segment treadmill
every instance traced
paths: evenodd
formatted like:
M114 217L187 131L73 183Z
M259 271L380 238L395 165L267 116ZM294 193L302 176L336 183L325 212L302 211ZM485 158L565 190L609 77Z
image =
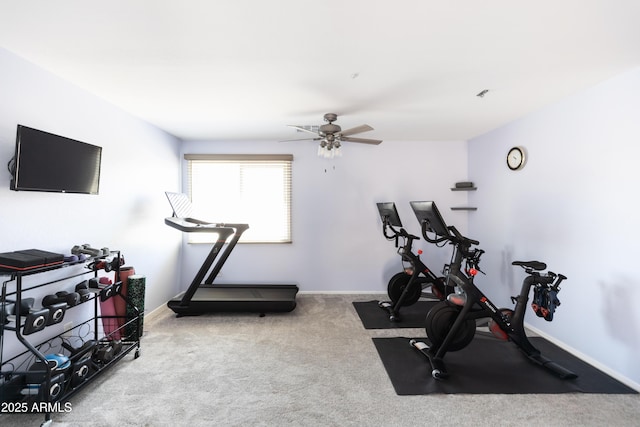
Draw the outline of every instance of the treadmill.
M232 284L214 284L215 279L243 233L249 228L248 224L213 223L191 218L191 203L187 195L180 193L165 192L173 211L173 216L165 218L165 224L186 233L197 232L217 233L218 238L187 290L168 301L167 306L173 310L178 317L219 312L249 312L260 313L260 317L269 312L291 312L296 306L296 295L299 289L297 285L289 284L258 284L254 285Z

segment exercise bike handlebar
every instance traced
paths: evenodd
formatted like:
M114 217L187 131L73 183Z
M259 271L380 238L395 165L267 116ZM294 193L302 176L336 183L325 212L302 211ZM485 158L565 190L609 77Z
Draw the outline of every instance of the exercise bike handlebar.
M540 284L547 285L557 291L562 281L568 278L562 274L557 274L549 270L546 274L542 274L538 271L546 269L546 264L538 261L514 261L511 265L521 266L529 276L530 280L535 284Z
M468 238L464 236L453 226L448 226L449 231L454 235L450 237L449 236L449 240L456 244L467 246L478 245L479 241Z
M383 234L386 239L391 240L395 239L395 246L398 247L398 238L401 237L408 239L408 246L411 247L413 240L420 240L420 238L407 232L403 227L398 230L390 224L387 217L384 217L383 224ZM387 229L391 230L394 233L391 236L387 234Z
M554 290L559 292L559 287L561 282L566 279L568 278L562 274L556 274L550 271L546 274L553 280L549 283L553 285L549 286Z
M445 241L450 240L450 236L437 237L434 239L435 238L430 238L427 233L428 227L429 227L427 222L423 221L422 223L421 221L421 229L423 238L428 242L433 244L437 244Z

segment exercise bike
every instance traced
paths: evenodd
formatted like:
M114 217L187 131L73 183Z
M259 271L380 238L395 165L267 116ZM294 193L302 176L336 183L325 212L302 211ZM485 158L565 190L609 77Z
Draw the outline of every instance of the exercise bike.
M451 264L449 265L447 278L454 286L455 291L448 296L446 300L438 303L427 314L425 328L431 345L411 339L410 344L427 357L431 365L433 379L443 379L449 376L443 359L447 352L460 350L464 348L474 339L478 319L488 319L489 330L498 338L511 341L522 350L531 361L547 369L562 379L572 379L578 377L575 373L543 356L540 351L531 344L526 335L523 323L530 290L534 287L534 298L532 306L537 315L551 322L556 307L561 303L557 298L561 282L567 278L563 275L551 272L541 273L547 267L545 263L537 261L514 261L512 265L522 267L528 275L523 281L520 294L511 298L515 305L514 310L496 307L473 282L474 278L480 270L479 265L483 250L474 247L480 242L462 236L454 226L447 227L434 202L411 202L412 207L421 225L423 237L431 243L449 242L455 247ZM430 238L426 232L436 233L436 238Z
M420 298L424 298L437 301L443 301L446 295L445 278L436 276L421 260L422 249L414 253L412 247L414 240L421 240L418 236L410 234L403 228L394 202L377 203L378 209L383 226L383 235L388 240L394 240L397 251L401 256L402 261L410 265L403 270L391 277L388 284L387 291L390 301L381 301L377 304L388 312L390 321L395 322L400 321L400 311L402 307L415 304ZM399 244L401 238L404 243Z

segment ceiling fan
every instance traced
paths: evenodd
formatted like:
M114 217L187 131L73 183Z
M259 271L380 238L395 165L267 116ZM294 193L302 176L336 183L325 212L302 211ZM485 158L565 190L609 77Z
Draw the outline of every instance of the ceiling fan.
M288 125L300 131L311 133L317 136L310 138L294 139L286 141L295 141L308 140L321 141L318 150L318 155L322 157L331 158L335 156L341 156L341 152L340 148L343 142L352 142L376 145L380 144L382 140L353 137L350 135L353 135L373 130L372 126L366 125L362 125L352 128L343 131L339 125L332 123L337 120L337 114L333 113L328 113L323 116L326 123L317 127L317 131L312 130L308 127L293 125Z

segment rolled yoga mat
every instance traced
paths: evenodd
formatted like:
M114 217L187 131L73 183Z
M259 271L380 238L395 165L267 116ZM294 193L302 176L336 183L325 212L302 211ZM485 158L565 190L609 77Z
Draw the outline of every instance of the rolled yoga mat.
M99 304L103 327L104 335L110 340L120 340L121 336L117 318L116 317L116 311L114 301L115 298L113 296L103 301L101 299ZM98 282L102 285L108 285L112 284L111 280L106 277L101 277Z
M123 296L127 296L128 277L135 274L135 269L131 266L126 266L120 268L119 272L116 272L116 276L115 278L116 282L121 281L122 283L122 288L121 293ZM125 320L127 316L127 305L125 299L118 296L114 298L114 302L116 314L118 317L117 321L119 326L121 327L125 324Z
M137 336L141 337L143 333L143 320L146 279L145 275L139 275L135 274L128 277L127 292L128 297L133 305L138 309L140 317L140 327ZM127 325L125 329L126 336L133 340L136 332L137 322L133 322ZM136 317L137 314L133 308L128 305L126 307L126 321L128 322Z

